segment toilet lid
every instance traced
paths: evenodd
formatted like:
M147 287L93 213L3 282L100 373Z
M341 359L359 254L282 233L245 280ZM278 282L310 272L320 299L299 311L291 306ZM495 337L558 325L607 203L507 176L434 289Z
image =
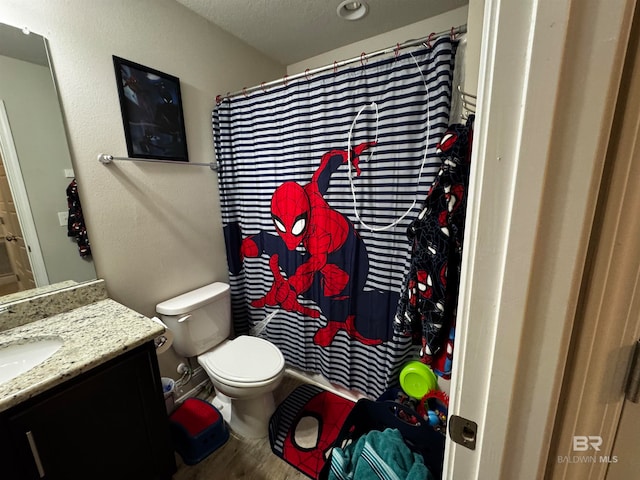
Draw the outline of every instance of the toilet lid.
M249 336L240 336L235 339L224 344L199 358L199 362L204 362L208 368L221 378L235 382L246 383L259 382L273 378L281 372L284 366L284 357L278 348L271 343L261 338Z

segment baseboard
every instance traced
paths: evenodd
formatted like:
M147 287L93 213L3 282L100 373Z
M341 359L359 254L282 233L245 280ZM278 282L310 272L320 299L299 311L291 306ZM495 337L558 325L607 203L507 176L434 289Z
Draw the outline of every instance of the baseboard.
M209 381L209 377L202 367L197 367L194 371L193 376L187 384L179 386L176 390L175 394L176 396L175 403L178 404L182 403L187 398L196 396L206 386Z

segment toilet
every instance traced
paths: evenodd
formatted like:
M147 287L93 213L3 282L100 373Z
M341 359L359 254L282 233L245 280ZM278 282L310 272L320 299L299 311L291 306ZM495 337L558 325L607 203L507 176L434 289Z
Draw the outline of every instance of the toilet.
M216 391L215 405L220 409L231 430L245 438L253 439L267 437L269 420L275 409L273 391L280 383L284 374L285 363L283 355L277 347L268 341L257 337L242 335L230 340L231 330L230 293L228 284L216 282L159 303L156 307L157 313L174 335L173 347L178 354L185 357L195 357L208 375Z

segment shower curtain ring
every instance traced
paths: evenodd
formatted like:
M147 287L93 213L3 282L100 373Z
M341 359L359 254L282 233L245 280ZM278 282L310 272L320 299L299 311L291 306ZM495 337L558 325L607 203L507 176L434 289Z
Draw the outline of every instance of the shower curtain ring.
M334 61L334 68L333 66L334 75L336 74L338 69L338 65L337 61Z
M307 68L304 73L305 77L308 80L306 81L310 81L310 76L309 74L310 70L311 69Z
M266 93L267 91L265 88L265 82L262 82L260 86L261 86L261 89L264 90L262 91Z
M242 90L243 95L246 97L248 97L247 90L247 88L245 87L243 87Z
M397 61L397 59L399 55L400 45L398 42L395 49L394 50L395 58Z
M457 40L456 39L456 35L454 31L454 27L452 25L450 33L450 39L453 41Z
M287 86L288 82L288 75L285 75L283 78L283 83L285 87Z
M368 62L365 62L366 58L366 53L364 52L362 52L360 57L361 65L364 66Z
M426 46L430 49L432 48L431 40L435 34L433 31L432 33L430 33L428 37L426 42Z

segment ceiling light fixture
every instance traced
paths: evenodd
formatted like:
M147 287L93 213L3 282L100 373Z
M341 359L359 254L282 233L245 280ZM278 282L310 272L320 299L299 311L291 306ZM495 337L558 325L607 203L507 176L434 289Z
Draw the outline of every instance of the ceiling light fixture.
M369 8L368 4L364 2L354 1L350 0L346 0L341 2L337 8L337 13L340 18L351 21L359 20L360 19L367 15Z

